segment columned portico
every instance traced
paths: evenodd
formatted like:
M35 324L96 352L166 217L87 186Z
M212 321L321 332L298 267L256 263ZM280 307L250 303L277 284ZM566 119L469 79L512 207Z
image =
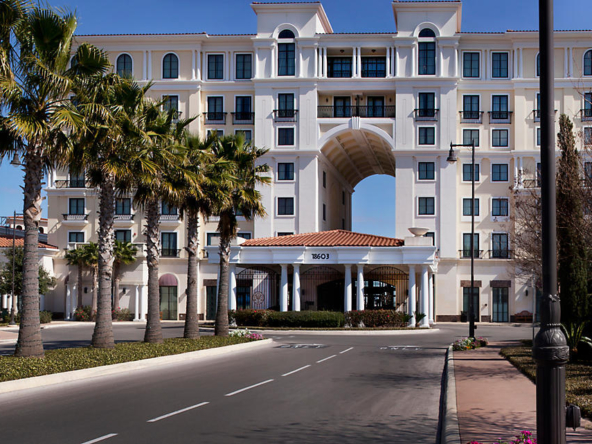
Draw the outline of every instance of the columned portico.
M422 266L421 271L421 280L420 291L421 295L420 300L420 310L425 316L421 319L420 324L420 328L429 328L430 324L429 323L429 289L428 266Z
M358 270L357 277L357 310L364 310L364 267L362 264L358 264L357 269Z
M345 271L344 294L344 303L345 311L347 312L352 310L352 289L351 268L351 264L344 264Z
M281 264L281 268L280 295L280 311L284 312L288 310L288 264Z
M140 320L140 296L139 294L140 290L140 286L136 284L135 289L134 312L134 322L139 322Z
M70 317L71 310L72 290L72 285L67 283L66 287L66 291L65 312L65 320L71 320L71 315Z
M415 315L416 309L416 273L415 266L409 266L409 286L408 293L409 291L408 300L408 314L410 317L408 327L416 327L416 319Z
M228 305L229 310L237 310L237 299L236 268L236 264L230 264L229 269L229 307Z
M434 324L434 273L430 272L429 273L428 278L428 282L429 292L428 294L429 298L429 324L432 325Z
M300 264L294 264L293 267L294 272L293 273L293 298L292 305L293 311L301 311L301 298L300 275Z

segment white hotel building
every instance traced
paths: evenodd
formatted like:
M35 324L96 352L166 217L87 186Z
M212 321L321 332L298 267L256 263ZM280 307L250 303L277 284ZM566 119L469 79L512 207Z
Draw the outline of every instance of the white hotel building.
M271 168L272 185L261 189L268 217L251 222L240 220L240 237L251 241L233 247L231 281L233 306L306 310L393 307L407 311L417 297L420 311L428 314L426 321L463 321L469 297L471 193L470 150L460 150L457 164L446 163L450 143L476 142L476 285L478 289L478 320L505 323L524 310L533 313L533 283L517 281L512 270L512 231L510 223L512 188L536 187L539 134L537 58L538 34L534 32L464 33L461 29L461 1L385 1L383 13L393 12L395 33L334 33L321 3L252 3L258 21L254 35L171 34L93 35L77 37L107 50L116 71L132 74L140 83L153 79L152 97L165 98L185 116L200 115L191 129L203 136L214 129L220 134L245 133L257 146L270 149L264 160ZM86 188L84 179L54 172L48 180L49 243L60 247L52 265L59 284L46 299L45 308L69 315L77 291L84 291L85 303L90 303L90 275L85 273L84 288L76 289L76 268L67 266L62 253L77 244L97 240L97 198L95 190ZM592 31L560 31L555 36L556 110L572 117L578 130L588 135L592 101L583 98L592 87ZM396 236L404 241L352 234L346 231L298 236L335 230L352 230L352 195L358 182L378 173L396 177ZM163 320L184 318L186 278L185 223L174 208L163 205L161 223L161 288ZM201 223L199 274L199 312L206 320L214 317L217 279L216 219ZM142 252L135 264L125 267L121 286L121 305L144 318L148 271ZM143 213L124 195L117 201L116 237L143 244ZM409 237L409 227L426 227L430 238Z

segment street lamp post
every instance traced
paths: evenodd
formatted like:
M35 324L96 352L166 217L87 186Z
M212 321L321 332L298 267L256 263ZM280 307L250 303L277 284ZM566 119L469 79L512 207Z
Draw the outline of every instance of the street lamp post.
M475 284L474 279L474 267L475 251L474 247L475 229L475 152L475 143L473 139L470 144L450 144L450 149L447 162L454 164L458 160L454 148L457 147L470 147L472 152L471 175L471 184L472 188L471 201L471 230L470 247L471 269L471 283L468 308L469 312L468 316L469 324L469 337L475 338L474 295Z
M12 235L13 239L12 240L12 279L11 302L11 307L10 320L9 325L16 325L16 319L15 321L16 311L16 306L17 308L15 293L15 259L16 253L15 242L16 220L16 210L13 214Z
M541 192L542 214L542 263L543 297L540 311L541 319L540 329L534 340L533 349L533 357L537 364L536 383L537 435L539 444L565 444L566 440L565 426L566 422L565 397L565 366L569 357L569 349L566 344L566 339L560 328L561 317L557 281L556 236L556 199L554 121L554 69L553 0L539 0L540 89L541 131Z

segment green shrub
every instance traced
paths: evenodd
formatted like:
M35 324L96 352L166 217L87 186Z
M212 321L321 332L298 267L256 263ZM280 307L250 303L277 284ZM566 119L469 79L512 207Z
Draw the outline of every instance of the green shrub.
M40 311L40 322L43 324L52 322L52 313L48 311ZM10 311L5 309L0 312L0 323L10 323ZM20 323L20 313L15 314L15 321L17 324Z
M133 316L129 309L127 308L117 308L112 310L112 320L121 321L129 321L133 320Z
M357 327L363 324L363 326L371 328L380 327L406 327L408 320L405 319L405 314L394 310L370 310L360 311L356 310L345 313L345 323L353 327Z
M343 327L345 323L345 318L343 313L339 312L318 311L282 312L272 312L270 311L267 316L267 326L272 327L312 328L334 328Z
M74 317L75 321L79 321L86 322L92 321L91 316L91 307L89 306L85 306L81 308L77 308L74 313Z
M267 326L267 319L271 310L260 310L244 309L246 310L229 311L229 323L235 322L237 326Z
M48 311L40 311L40 321L42 324L51 323L52 319L52 313Z

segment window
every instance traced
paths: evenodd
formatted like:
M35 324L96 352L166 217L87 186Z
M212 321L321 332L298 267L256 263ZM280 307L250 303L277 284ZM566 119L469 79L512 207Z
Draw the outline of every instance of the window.
M172 110L175 111L174 117L177 118L179 113L178 114L179 106L179 97L175 95L170 95L166 96L163 96L163 109L166 113Z
M492 253L491 258L509 258L508 241L508 233L493 233L492 236Z
M419 71L419 75L435 75L436 62L435 51L435 42L421 42L418 44L419 50L419 65L418 63Z
M535 105L536 105L535 112L535 120L540 120L540 93L538 93L536 94Z
M333 78L352 78L352 57L329 57L327 60L327 73L328 77Z
M295 75L295 43L280 43L278 46L278 76L291 76Z
M334 117L351 117L352 110L350 97L334 97Z
M130 215L131 213L131 199L129 198L117 198L116 201L115 210L115 214L118 215Z
M367 117L384 117L384 97L369 96L367 99Z
M235 100L236 100L235 105L235 119L238 121L248 121L252 120L252 96L237 96Z
M293 146L294 144L294 128L278 128L278 146Z
M506 164L492 164L492 181L494 181L503 182L508 181L508 165Z
M584 112L583 117L588 118L592 117L592 93L585 93L584 96Z
M326 204L323 204L322 210L323 216L323 221L326 221Z
M177 207L168 204L167 202L163 201L161 207L161 215L171 215L173 216L178 215L178 211Z
M84 243L85 241L85 233L83 232L69 232L68 237L68 242L71 243Z
M116 66L117 64L117 74L122 77L132 77L132 59L130 55L126 54L121 54L117 59Z
M472 199L470 198L463 198L463 216L471 216ZM479 216L479 200L477 197L475 200L475 216Z
M508 95L492 95L492 119L509 119L508 104Z
M224 56L221 54L208 54L208 79L214 80L217 79L223 79L224 63Z
M278 198L278 215L294 215L294 198Z
M492 78L508 78L508 52L492 52Z
M235 77L239 80L248 79L252 78L252 54L236 54L236 73Z
M341 226L342 224L342 229L345 230L345 220L346 219L342 218L342 222Z
M492 322L508 322L509 320L508 292L508 287L503 287L501 288L493 288L493 303L492 318Z
M473 120L480 119L480 106L479 102L480 97L477 95L463 95L463 119Z
M539 77L540 77L540 54L537 54L536 59L536 76Z
M434 197L419 197L418 200L418 214L421 215L434 215L435 213L435 208Z
M475 147L479 147L480 145L479 137L480 133L478 129L464 129L463 132L463 144L468 145L470 145L474 140L475 146Z
M435 38L435 34L433 30L429 28L425 28L421 30L418 36L420 38Z
M278 237L283 236L287 236L295 234L292 232L278 232L277 235Z
M323 184L323 188L326 188L326 177L327 179L326 173L327 172L323 171L323 177L322 175Z
M278 163L278 180L294 180L294 163Z
M592 143L592 127L585 127L584 130L584 144L587 145L591 145ZM540 128L538 128L539 132L540 134ZM540 145L540 144L541 143L537 144Z
M418 97L419 101L418 114L419 117L435 117L435 93L419 93Z
M435 143L435 128L433 127L420 127L419 130L419 137L418 144L421 145L434 145Z
M239 232L238 234L237 232L237 237L244 238L242 239L248 240L252 238L251 233L249 232ZM237 212L238 214L238 211Z
M71 188L85 188L86 182L85 176L85 172L84 170L80 172L76 172L72 169L70 169L69 176L70 177L69 186Z
M169 233L163 232L165 233L161 233L161 247L162 245L161 255L164 257L178 257L177 242L177 233Z
M471 176L472 164L463 164L463 178L462 180L466 182L470 182L471 180ZM480 164L475 164L475 175L474 179L476 183L479 181L480 168Z
M418 180L435 180L435 162L418 162Z
M252 130L246 130L240 129L242 130L235 130L235 134L239 135L240 133L244 137L245 141L247 144L251 142L252 140Z
M585 53L584 58L584 75L587 76L592 76L592 50L590 50Z
M471 233L463 233L463 244L462 257L464 258L471 257L471 244L470 246L471 238ZM473 247L474 251L474 257L477 258L480 256L479 247L479 234L475 232L474 237L474 243Z
M536 129L536 145L539 146L541 145L541 129L542 128L538 127Z
M478 322L479 316L479 293L480 289L477 287L473 287L473 319ZM463 311L466 315L468 321L469 307L469 299L471 292L471 287L463 287Z
M179 64L178 57L174 54L167 54L163 60L163 78L168 79L177 79L179 76Z
M85 199L83 198L70 198L69 201L69 215L84 215L85 207Z
M426 237L431 238L432 244L432 246L435 246L435 233L433 232L428 232L423 236Z
M207 120L216 121L220 121L224 120L223 103L223 97L208 97L207 101L208 103Z
M362 57L362 77L375 78L386 77L386 57Z
M295 108L294 101L294 94L288 93L290 94L278 94L278 117L288 118L294 117L295 113L294 112Z
M281 31L278 36L279 39L294 39L295 37L294 32L288 29L285 29Z
M206 136L207 138L215 136L216 137L223 137L224 135L224 131L225 130L219 129L212 130L208 129L206 133Z
M211 246L214 238L219 238L220 236L220 234L216 232L217 233L207 233L207 242L206 242L208 246Z
M125 242L131 242L131 230L115 230L115 239L116 241Z
M509 215L508 206L508 198L492 198L492 216L497 217L506 217Z
M588 182L592 181L592 162L584 162L584 176L585 178Z
M480 59L480 52L464 52L463 55L463 76L467 78L477 78L481 75L479 73Z
M508 141L508 133L509 133L507 129L496 129L492 130L492 146L495 147L507 147L509 146Z

